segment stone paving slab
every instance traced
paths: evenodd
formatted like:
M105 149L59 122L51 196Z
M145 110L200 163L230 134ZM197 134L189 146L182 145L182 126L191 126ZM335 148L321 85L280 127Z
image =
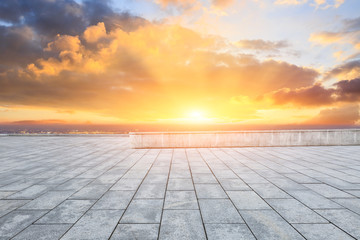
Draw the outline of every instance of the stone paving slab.
M0 137L0 239L226 239L360 239L360 146L284 147L254 148L143 149L130 149L128 138L108 136L96 137L72 137L68 136L48 137L19 137Z

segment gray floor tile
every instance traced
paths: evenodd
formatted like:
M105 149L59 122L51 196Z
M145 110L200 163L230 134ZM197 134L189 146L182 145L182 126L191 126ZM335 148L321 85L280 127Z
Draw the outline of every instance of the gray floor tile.
M137 190L141 183L143 179L139 178L122 178L115 184L114 185L111 189L112 190L135 190L133 191Z
M69 224L62 224L58 225L32 225L27 228L15 237L12 239L17 240L30 240L34 239L39 240L58 239L72 226Z
M13 194L7 197L7 199L33 199L39 196L48 190L51 187L44 185L33 185L31 186Z
M255 238L249 229L245 224L205 224L206 231L208 239L211 240L255 240Z
M72 195L69 199L78 199L82 200L87 199L93 199L95 200L100 198L110 187L110 185L88 185Z
M72 239L76 240L81 239L108 239L111 235L115 228L124 210L90 210L62 237L62 240L67 240Z
M278 215L275 211L271 210L244 210L240 212L244 219L258 240L270 240L289 239L293 240L298 239L304 239L294 228Z
M137 239L146 240L155 240L158 238L159 224L119 224L113 234L111 238L111 240L133 240Z
M327 223L329 222L314 211L304 205L295 199L267 199L266 201L283 217L290 223Z
M194 188L193 183L191 178L185 179L176 179L170 178L168 184L167 190L190 190L188 191L194 190Z
M303 185L307 187L314 191L327 198L352 198L353 196L343 191L341 191L333 187L326 184L305 184Z
M146 184L142 183L140 187L135 196L135 198L164 198L165 194L166 184Z
M4 199L9 196L15 193L16 192L10 191L0 191L0 199Z
M341 230L332 224L293 224L293 225L306 239L311 240L348 240L353 239L352 237Z
M333 199L334 201L348 209L360 215L360 198L349 198L345 199Z
M109 192L105 193L103 197L99 199L96 203L92 208L93 209L107 209L111 210L111 209L115 210L126 209L132 198L135 192L133 191L107 191Z
M197 240L206 239L205 234L204 228L202 223L200 214L199 210L164 210L160 230L160 239L173 240L190 240L192 239Z
M56 187L56 190L63 191L68 191L72 190L73 191L77 191L79 190L88 184L92 181L93 181L93 179L83 178L74 178Z
M360 182L360 146L348 146L296 147L200 149L129 149L129 137L109 136L54 137L0 137L1 152L0 157L0 229L5 235L0 234L0 239L8 239L10 234L22 237L57 239L63 230L61 226L75 223L66 236L78 239L108 239L113 232L113 238L143 238L155 239L159 233L162 239L205 239L204 222L221 222L217 223L205 223L208 239L253 239L252 230L258 239L296 239L301 237L291 224L295 225L305 238L347 239L346 234L360 239L360 216L359 212ZM235 211L240 211L246 223L236 223ZM164 196L170 168L171 170L166 196ZM68 200L75 197L79 200ZM251 228L246 230L247 223Z
M24 205L21 209L50 209L54 208L59 204L69 197L73 192L71 191L50 191Z
M167 191L165 199L165 202L164 209L199 209L195 193L195 191Z
M331 200L326 198L315 192L311 190L308 190L304 191L300 190L298 191L289 191L289 194L304 204L313 209L321 209L338 208L342 208L340 205Z
M346 209L329 209L327 210L316 210L316 213L317 212L332 223L346 232L350 235L358 239L360 238L360 219L359 215L356 214Z
M220 183L225 190L251 190L241 179L237 178L233 179L229 178L220 178L218 179Z
M193 176L193 180L195 184L202 183L217 183L216 179L213 175L212 173L193 173L192 176Z
M45 211L34 211L16 210L0 218L0 238L8 239L12 237L18 233L23 230L34 222L39 218L47 212Z
M65 200L65 201L38 220L36 223L46 224L63 223L74 223L93 205L95 201L93 200Z
M159 199L134 199L130 204L123 216L120 223L160 223L160 219L163 205L163 200Z
M0 200L0 217L1 217L14 210L24 205L30 201L31 200Z
M195 187L198 199L199 198L227 198L227 196L224 191L219 184L195 184Z
M237 209L270 209L270 206L254 192L252 191L227 191L227 193L232 201L235 205Z
M234 206L229 199L200 199L199 202L202 215L204 223L244 223L244 222L237 210Z
M287 193L271 183L258 183L254 184L250 184L250 187L256 192L263 198L291 198L291 196L287 194Z

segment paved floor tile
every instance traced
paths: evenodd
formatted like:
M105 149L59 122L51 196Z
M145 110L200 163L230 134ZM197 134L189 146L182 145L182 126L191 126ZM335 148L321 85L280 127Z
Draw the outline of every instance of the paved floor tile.
M311 240L347 240L354 239L349 235L344 232L332 224L293 224L293 225L306 239Z
M160 230L160 239L173 240L197 240L206 239L205 234L204 228L202 223L200 214L199 210L164 210Z
M193 176L193 180L195 184L204 183L212 183L216 184L217 183L216 179L213 175L212 173L193 173L192 176Z
M303 239L337 239L360 238L360 146L278 147L203 149L130 149L129 137L110 136L12 137L0 136L1 153L0 160L0 239L52 239L57 239L62 235L67 239L158 239L215 239Z
M326 223L329 222L314 211L304 205L295 199L267 199L266 201L283 217L290 223Z
M279 216L275 211L271 210L245 210L240 212L243 217L245 221L258 240L270 240L289 239L293 240L298 239L304 239L292 226Z
M263 198L291 198L291 196L287 194L287 193L276 186L270 183L256 183L254 184L249 184L252 189L256 192Z
M330 209L326 210L316 210L318 213L338 227L349 234L350 235L358 239L360 238L360 219L359 215L352 212L346 209Z
M198 204L195 193L195 191L167 191L165 199L165 202L164 209L199 209Z
M166 184L146 184L142 183L140 187L135 196L135 198L164 198L165 194Z
M232 201L235 205L237 209L270 209L270 206L261 198L254 192L252 191L227 191L227 193Z
M113 234L111 238L111 240L133 240L137 239L146 240L155 240L158 238L159 224L119 224Z
M51 224L53 225L32 225L30 226L20 233L13 238L15 240L30 240L34 239L39 240L58 239L72 226L69 224L63 224L55 225Z
M130 204L121 220L121 223L160 223L160 219L163 205L163 200L157 199L134 199Z
M55 207L69 197L74 192L70 191L50 191L24 205L21 209L51 209Z
M90 207L94 204L94 200L65 200L65 201L45 215L36 222L37 223L45 224L64 223L75 223Z
M205 224L206 231L208 239L211 240L255 240L255 238L249 229L245 224Z
M83 178L74 178L62 184L57 187L56 186L56 190L63 191L69 190L73 190L74 192L79 190L88 184L92 181L93 181L93 179Z
M0 217L1 217L14 210L24 205L30 201L31 200L0 200Z
M220 178L218 179L220 183L225 190L251 190L241 179L237 178L233 179L229 178Z
M289 194L304 204L313 209L321 209L338 208L342 208L340 205L331 200L326 198L315 192L311 190L308 190L304 191L300 190L298 191L289 191Z
M202 215L204 223L244 223L244 222L237 210L234 206L229 199L200 199L199 202Z
M135 190L133 191L137 190L140 185L142 181L142 179L138 178L137 179L131 178L132 179L126 178L122 178L110 189L113 190Z
M0 218L0 238L8 239L12 237L27 227L34 222L39 218L47 212L45 211L34 211L16 210Z
M346 199L332 199L336 202L346 208L360 215L360 199L358 198L354 198L348 199L348 198Z
M191 178L185 179L176 179L170 178L168 184L167 190L194 190L194 188L193 183Z
M93 209L108 209L108 210L112 209L116 210L116 209L120 210L121 209L126 209L131 200L134 195L135 191L108 191L108 192L104 194L104 196L100 198L92 208Z
M5 199L6 197L11 195L15 193L16 192L8 191L0 191L0 199Z
M27 188L17 192L7 197L7 199L33 199L39 196L45 192L49 189L49 186L43 185L34 185Z
M227 196L224 191L219 184L195 184L195 188L197 193L197 197L200 198L227 198Z
M303 184L308 188L309 188L323 196L327 198L352 198L353 196L343 191L341 191L333 187L326 184Z
M82 239L108 239L111 235L117 224L124 210L90 210L62 237L62 240L67 240L71 239L75 240Z
M70 195L70 199L78 199L82 200L87 199L93 199L95 200L100 198L110 187L110 185L88 185L72 195L71 197Z

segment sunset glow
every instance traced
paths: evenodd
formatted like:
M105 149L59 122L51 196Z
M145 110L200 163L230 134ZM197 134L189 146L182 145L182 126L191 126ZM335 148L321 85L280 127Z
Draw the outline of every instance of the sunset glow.
M225 124L230 123L258 125L276 124L315 125L359 125L360 77L360 2L356 0L293 1L281 0L188 0L80 1L66 0L52 1L43 0L29 1L6 1L0 2L0 124L19 123L97 124L192 123Z

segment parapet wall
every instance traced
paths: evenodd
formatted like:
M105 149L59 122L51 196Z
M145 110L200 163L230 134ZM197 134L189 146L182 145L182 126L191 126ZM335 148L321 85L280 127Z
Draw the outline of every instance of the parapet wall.
M241 147L254 147L277 146L320 146L343 145L360 145L360 129L332 129L330 130L288 130L254 131L228 131L206 132L133 132L129 134L132 148L192 148Z

